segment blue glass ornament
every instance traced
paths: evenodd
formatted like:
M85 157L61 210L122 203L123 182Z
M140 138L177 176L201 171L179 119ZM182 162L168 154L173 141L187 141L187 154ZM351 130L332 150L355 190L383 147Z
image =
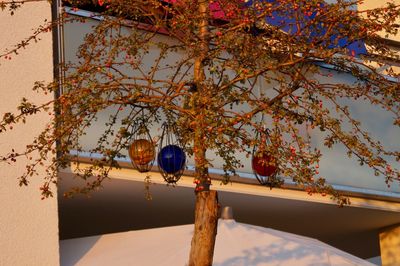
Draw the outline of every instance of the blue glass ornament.
M160 150L157 157L158 164L161 169L168 174L174 174L180 171L184 168L186 160L186 156L183 150L183 149L176 145L167 145Z

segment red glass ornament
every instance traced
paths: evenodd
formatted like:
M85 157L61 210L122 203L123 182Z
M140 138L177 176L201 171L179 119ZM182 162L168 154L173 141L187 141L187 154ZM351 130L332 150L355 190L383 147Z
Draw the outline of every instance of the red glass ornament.
M275 175L276 174L278 169L276 163L276 159L272 156L267 153L263 152L265 153L256 153L252 160L252 165L253 171L257 174L261 176L266 176L266 177Z

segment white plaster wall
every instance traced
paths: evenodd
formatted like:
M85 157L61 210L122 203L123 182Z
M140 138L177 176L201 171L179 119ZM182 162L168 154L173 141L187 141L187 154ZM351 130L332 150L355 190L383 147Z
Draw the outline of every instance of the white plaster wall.
M19 187L17 177L24 171L26 160L19 160L11 166L0 162L0 266L37 265L59 265L58 228L57 195L53 198L41 200L39 187L42 183L43 174L32 178L28 187ZM31 91L33 83L38 80L50 81L53 75L52 50L52 36L50 32L41 36L41 41L30 45L17 56L13 55L11 60L0 59L0 115L8 111L14 111L17 104L23 96L32 99L37 103L51 100L53 95L45 96ZM27 3L11 17L8 11L0 11L0 23L1 27L0 44L0 53L27 37L31 34L33 29L47 20L51 20L51 7L47 1L33 3ZM40 114L30 119L25 125L17 126L10 132L0 134L0 154L2 155L14 148L19 151L32 140L33 136L39 132L49 120L49 114ZM45 166L40 169L41 174L45 171Z
M358 10L362 11L371 9L376 8L383 7L387 2L391 2L397 5L399 5L400 4L400 0L364 0L363 3L359 4L358 9ZM380 36L396 41L400 41L400 34L394 35L386 35L386 33L382 32L381 32ZM400 22L399 18L397 21L397 24L399 24Z

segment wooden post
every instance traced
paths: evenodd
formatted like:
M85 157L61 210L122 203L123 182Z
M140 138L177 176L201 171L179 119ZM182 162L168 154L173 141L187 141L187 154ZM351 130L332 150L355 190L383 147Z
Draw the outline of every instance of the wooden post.
M194 235L192 241L189 262L189 266L212 266L215 241L216 237L218 220L218 199L216 191L203 191L196 194L195 219L195 224Z
M382 266L396 266L400 265L400 224L397 224L384 229L383 229L379 235L380 243L381 256Z

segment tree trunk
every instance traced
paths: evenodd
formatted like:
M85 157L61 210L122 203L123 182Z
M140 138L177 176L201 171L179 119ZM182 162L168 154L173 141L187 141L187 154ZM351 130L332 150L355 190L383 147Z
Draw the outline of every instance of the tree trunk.
M207 124L205 117L206 100L209 96L207 92L207 88L204 82L206 78L204 71L204 63L207 58L209 49L209 0L199 0L197 2L198 16L198 30L199 46L198 55L195 60L194 65L194 81L196 86L196 90L192 96L194 101L193 112L196 116L194 120L195 123L194 152L196 171L196 196L195 219L195 227L191 247L189 262L189 266L208 266L212 265L215 242L217 230L218 216L218 207L217 192L209 190L211 180L208 174L208 164L206 158L206 145L204 145L205 133L205 129Z
M204 191L196 193L195 220L195 227L191 247L189 262L189 266L211 266L212 264L217 229L218 217L218 199L216 191Z

